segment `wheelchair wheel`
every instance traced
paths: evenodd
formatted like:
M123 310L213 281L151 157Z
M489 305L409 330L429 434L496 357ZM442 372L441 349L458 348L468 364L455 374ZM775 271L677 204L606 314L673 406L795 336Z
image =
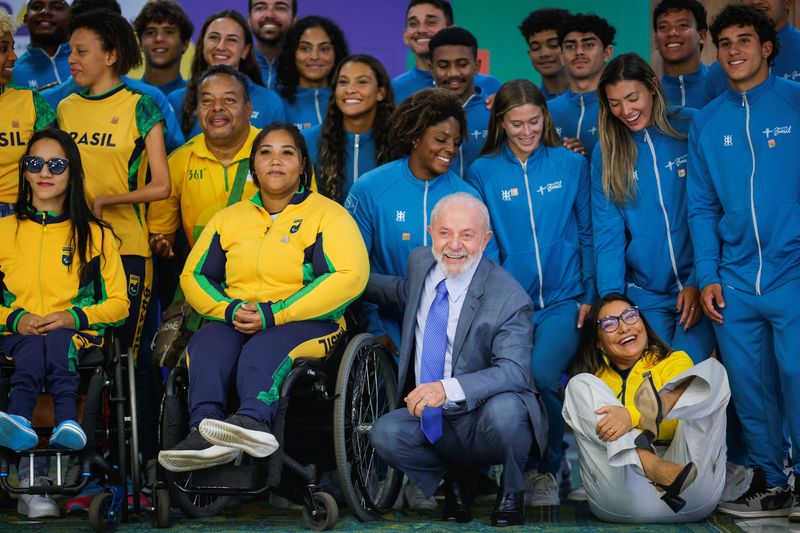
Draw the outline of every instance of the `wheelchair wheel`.
M134 510L140 511L141 475L141 465L139 453L138 419L135 374L133 357L130 351L122 355L126 361L126 372L128 392L128 402L130 430L128 444L129 455L131 468L130 474L132 479Z
M303 516L305 524L313 531L323 531L331 529L335 526L338 520L338 507L334 498L329 494L325 492L317 492L313 494L313 503L316 508L312 509L306 506L303 507Z
M119 524L121 516L120 509L113 510L113 495L107 492L96 495L92 500L89 509L89 522L94 531L98 533L102 533L115 530Z
M342 490L346 501L358 519L362 521L375 520L390 509L397 497L402 479L402 473L387 465L378 455L368 439L373 424L379 417L395 408L397 403L396 376L393 356L370 334L359 334L348 344L341 361L337 378L333 420L335 452Z
M168 528L170 523L170 497L169 490L165 487L157 487L154 492L154 502L153 525L159 529Z

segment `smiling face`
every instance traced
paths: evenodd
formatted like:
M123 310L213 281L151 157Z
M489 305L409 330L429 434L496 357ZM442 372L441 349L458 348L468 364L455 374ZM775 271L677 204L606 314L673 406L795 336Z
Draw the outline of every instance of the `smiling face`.
M69 5L63 0L33 0L28 5L23 21L28 26L32 41L41 46L57 45L67 40L67 32L69 21Z
M203 57L209 66L224 64L238 70L240 62L247 57L250 52L250 45L246 44L244 30L235 20L226 18L220 18L211 22L207 28L203 41Z
M614 365L623 370L631 367L643 354L648 344L648 337L642 320L638 319L634 324L627 324L621 319L616 330L611 332L606 332L597 324L593 325L598 329L598 347ZM599 321L608 316L614 317L621 315L632 306L623 300L615 300L601 307L598 317Z
M13 36L9 33L0 34L0 87L7 85L9 83L12 76L12 70L16 60L18 58L14 50L14 41Z
M579 80L586 80L599 77L612 52L612 46L604 47L601 40L593 33L568 32L562 43L562 56L565 68L572 79Z
M292 13L292 2L295 0L253 0L249 16L249 21L250 27L254 36L258 41L273 45L278 44L283 37L286 31L290 28L294 21Z
M431 38L439 31L447 27L447 23L444 13L432 4L418 4L409 9L406 19L406 25L403 35L403 41L411 50L416 55L422 57L427 57L429 52L429 43Z
M40 171L35 173L25 170L24 175L32 190L33 204L37 209L41 207L45 209L60 205L59 212L63 209L63 205L66 198L70 175L69 165L62 174L54 175L50 171L46 163ZM46 162L51 159L58 158L66 158L66 154L60 143L53 139L43 137L31 146L29 155L39 157Z
M436 83L440 87L445 89L463 104L474 92L474 78L479 69L480 65L473 52L469 47L461 45L444 45L436 48L431 59L431 72Z
M768 58L772 51L772 42L761 43L758 35L752 25L742 26L734 25L722 30L718 36L718 46L717 59L725 72L730 86L736 91L744 92L761 83L767 79L769 71Z
M242 138L247 136L249 129L249 119L252 112L252 104L246 100L240 83L230 75L224 74L217 74L205 78L198 89L198 120L206 139L216 144L222 144L229 141L235 142Z
M665 63L680 65L699 58L701 53L701 47L706 37L706 31L698 31L696 21L692 12L686 9L674 9L659 16L656 22L655 44L658 51Z
M467 205L453 204L438 212L428 229L431 236L433 256L441 267L449 277L458 276L466 271L479 260L490 238L491 234L474 207Z
M301 87L319 87L327 85L327 79L334 67L335 55L335 50L331 40L326 31L321 27L312 27L305 30L301 35L295 55L295 61L299 76L299 83Z
M364 63L351 61L342 66L335 81L335 100L337 106L345 117L356 118L372 113L374 115L379 101L385 100L386 88L379 88L376 76L371 67Z
M107 52L103 49L103 45L99 35L90 29L80 28L74 31L70 38L70 53L69 57L70 73L79 87L91 87L115 76L116 51Z
M300 179L304 163L301 159L299 150L292 136L286 130L274 130L265 136L259 143L254 160L254 168L262 196L271 199L281 199L291 195L299 189Z
M541 108L533 104L526 104L510 108L503 116L501 125L505 132L509 146L516 157L524 161L540 144L544 127L544 116Z
M637 80L623 80L616 83L607 85L605 91L611 113L632 131L637 132L642 130L651 125L653 117L653 106L655 94L643 83Z
M461 140L459 123L455 118L450 117L425 129L410 154L410 166L418 179L429 180L439 175L446 173L452 160L457 153Z
M536 71L544 78L550 78L558 75L564 68L561 57L561 49L558 42L558 36L556 30L550 29L535 33L528 38L528 54L532 64Z
M167 68L179 63L188 43L181 42L180 31L177 25L167 22L149 22L142 35L141 42L141 48L144 55L146 64L158 68Z

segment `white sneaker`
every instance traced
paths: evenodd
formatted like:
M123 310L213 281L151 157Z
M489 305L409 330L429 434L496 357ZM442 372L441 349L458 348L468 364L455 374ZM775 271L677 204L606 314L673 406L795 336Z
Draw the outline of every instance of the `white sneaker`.
M525 505L532 506L558 506L560 503L558 483L552 473L540 474L533 472L527 472L526 477Z
M570 491L567 496L567 500L572 501L587 501L588 497L585 489L582 482L580 484Z
M410 509L419 510L437 510L438 505L434 497L427 498L422 492L420 488L413 482L409 480L404 489L404 492L406 500Z
M750 485L753 475L753 470L749 468L729 462L726 462L726 476L724 488L719 502L732 502L736 500L746 492Z
M17 512L29 518L60 517L60 508L51 496L45 495L19 494L18 501ZM44 476L35 479L35 486L51 486L52 482L49 478ZM20 487L28 487L29 483L27 479L20 481Z

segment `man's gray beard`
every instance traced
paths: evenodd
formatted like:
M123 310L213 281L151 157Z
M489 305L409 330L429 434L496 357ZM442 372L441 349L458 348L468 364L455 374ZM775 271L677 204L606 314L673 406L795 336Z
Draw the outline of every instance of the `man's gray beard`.
M481 257L482 253L474 254L476 255L467 254L467 259L461 266L455 267L455 272L450 269L454 268L444 262L444 252L437 252L435 248L432 245L431 250L432 254L437 263L446 274L449 277L456 277L462 274L471 268Z

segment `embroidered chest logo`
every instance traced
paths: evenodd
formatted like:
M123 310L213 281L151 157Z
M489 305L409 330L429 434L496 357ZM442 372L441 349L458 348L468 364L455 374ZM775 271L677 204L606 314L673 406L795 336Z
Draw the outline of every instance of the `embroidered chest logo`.
M128 291L130 296L135 298L138 294L140 289L140 276L132 274L129 276Z
M725 147L729 147L733 146L733 136L731 135L723 135L723 146Z
M634 170L633 175L634 180L638 181L638 170Z
M198 180L202 180L203 178L204 169L189 169L187 172L188 179L189 181Z
M797 70L793 70L795 71L788 73L784 74L783 78L786 79L794 81L798 79L800 79L800 74Z
M560 136L562 135L562 128L560 127L556 127L557 134Z
M294 220L290 229L290 233L292 234L297 233L300 228L303 219L298 219Z
M406 218L406 211L398 211L400 210L396 211L396 219L395 217L396 222L405 222Z
M685 167L688 161L688 154L684 154L671 161L667 162L664 166L671 171L675 168L677 169L677 173L679 177L685 177L686 173L685 168L680 167Z
M358 203L358 199L351 194L348 194L347 198L345 200L344 205L345 209L346 209L352 213L354 212L356 208Z
M501 190L501 199L504 201L511 201L513 197L519 196L518 195L518 189L516 188L510 188L512 189L505 190Z
M787 135L791 133L792 129L792 124L787 126L777 126L773 128L768 127L762 132L766 137L769 148L773 148L776 146L777 142L775 138L781 135Z
M595 136L598 128L593 126L589 131L591 135Z
M552 192L553 190L562 189L562 180L558 180L560 181L553 182L539 187L536 191L537 192L544 196L545 192Z
M470 133L470 136L474 137L476 140L480 138L484 138L484 139L488 137L488 130L478 130L476 129Z
M251 120L253 120L257 119L260 113L259 111L254 110L251 114Z
M61 261L62 265L69 267L72 263L73 251L73 247L63 247L61 254Z

